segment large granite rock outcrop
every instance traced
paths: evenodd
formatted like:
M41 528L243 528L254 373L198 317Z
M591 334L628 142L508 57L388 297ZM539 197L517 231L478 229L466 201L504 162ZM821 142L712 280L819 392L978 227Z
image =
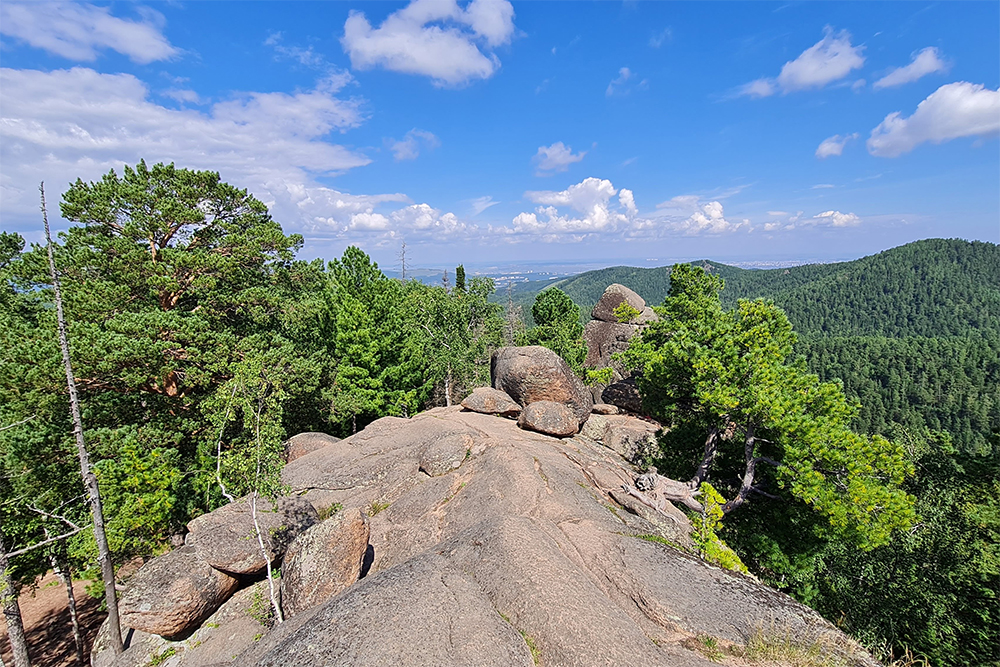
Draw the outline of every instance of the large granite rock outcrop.
M640 314L634 319L634 323L640 323L654 320L656 317L651 308L648 308L645 302L637 293L621 284L611 284L606 289L592 311L591 317L595 320L612 323L616 323L619 321L614 311L623 303L627 303Z
M592 312L592 320L587 323L584 329L583 336L588 351L584 363L585 367L594 369L611 368L613 372L612 381L619 381L630 376L629 371L613 355L625 351L634 337L640 332L645 325L659 318L637 293L622 285L613 284L608 286ZM623 303L627 303L640 314L628 322L619 322L613 310ZM595 389L595 400L603 400L600 393L604 386Z
M712 662L691 648L699 634L741 644L759 627L776 627L793 638L829 637L828 645L848 656L857 648L811 610L745 576L708 566L695 555L650 539L654 535L690 548L690 527L684 514L671 506L666 513L640 507L627 510L634 499L620 492L623 484L632 484L638 472L611 449L583 435L560 439L518 428L514 421L455 408L434 409L408 420L389 418L344 441L346 447L322 449L286 466L282 478L320 507L336 502L348 507L369 506L371 565L367 576L324 603L296 615L251 646L232 664L296 667L327 665L533 665L535 657L545 666L646 664L708 667ZM469 456L459 468L434 478L420 471L420 459L432 441L458 435L472 438ZM857 664L871 664L858 652Z
M153 559L142 566L131 580L119 604L120 619L123 626L147 633L169 638L181 637L191 632L220 607L237 588L239 580L213 568L201 558L193 547L186 546Z
M216 569L238 576L255 574L264 569L267 563L258 542L249 498L242 498L188 522L189 542L193 544L200 558ZM318 522L318 515L312 504L293 496L279 498L276 505L269 500L258 497L256 504L257 519L270 561L280 560L289 544L297 535Z
M636 483L638 471L610 448L582 434L560 439L519 428L514 421L457 407L432 409L411 419L384 418L334 447L319 449L285 466L281 479L319 509L337 503L348 508L366 508L370 532L365 576L324 602L299 612L242 648L230 667L299 667L391 665L426 666L513 665L559 667L602 665L649 665L707 667L716 664L696 650L701 636L744 645L757 629L776 628L783 640L811 642L820 636L828 650L842 654L849 664L875 665L840 632L808 608L748 577L705 564L693 549L687 517L667 502L661 509L643 505L621 487ZM421 470L421 459L438 442L469 443L460 466L434 477Z
M590 392L565 361L554 352L542 346L502 347L494 352L491 361L491 378L493 387L505 392L523 408L536 401L550 401L564 404L571 409L577 418L578 424L583 424L589 416L593 402Z

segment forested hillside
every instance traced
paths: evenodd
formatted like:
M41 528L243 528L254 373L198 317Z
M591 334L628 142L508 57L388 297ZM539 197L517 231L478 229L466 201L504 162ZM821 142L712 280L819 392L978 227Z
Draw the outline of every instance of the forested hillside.
M995 244L954 239L930 239L909 244L850 262L807 265L785 269L747 270L706 260L693 263L724 279L723 304L732 306L740 298L769 298L785 310L796 331L840 335L925 336L958 336L977 331L1000 331L1000 248ZM607 285L616 282L632 288L650 304L660 304L669 289L669 266L649 269L619 266L593 271L560 280L523 283L514 287L513 296L520 303L530 303L536 293L550 286L557 286L579 305L587 316Z

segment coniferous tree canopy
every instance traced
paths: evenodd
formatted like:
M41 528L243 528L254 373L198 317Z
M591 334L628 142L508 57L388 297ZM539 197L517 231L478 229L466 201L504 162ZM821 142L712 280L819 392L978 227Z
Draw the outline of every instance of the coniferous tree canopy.
M544 346L554 351L561 357L579 374L583 374L583 362L586 358L587 348L582 338L583 328L580 322L580 309L564 292L557 288L550 288L538 294L531 310L536 326L528 331L528 344Z
M674 447L702 449L701 464L689 471L695 484L710 480L728 499L722 510L728 514L747 504L766 503L778 497L803 503L826 518L832 532L867 549L887 543L894 529L907 529L913 522L912 498L898 487L912 471L902 448L881 437L856 434L847 426L856 408L844 395L839 384L822 382L798 363L788 363L796 340L784 312L764 300L740 301L736 309L724 310L719 295L724 281L698 268L677 264L673 267L670 291L659 311L661 320L652 324L628 351L630 366L641 371L638 381L645 410L679 433L701 433L701 438L674 438Z

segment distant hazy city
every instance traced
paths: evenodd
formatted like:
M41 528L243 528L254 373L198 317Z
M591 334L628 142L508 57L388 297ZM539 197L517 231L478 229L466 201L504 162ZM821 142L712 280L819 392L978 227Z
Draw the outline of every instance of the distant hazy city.
M632 266L644 268L652 268L688 262L698 262L709 259L741 268L758 270L793 267L808 264L823 264L854 259L848 258L830 260L808 259L727 261L711 258L649 258L626 260L614 263L591 261L557 262L545 261L492 264L472 262L463 265L469 275L493 278L498 289L510 284L533 281L542 281L568 277L589 271L615 266ZM454 281L454 266L441 266L437 267L407 267L406 276L411 279L417 279L426 284L441 283L447 271L449 281ZM387 276L397 278L401 276L400 266L381 267Z

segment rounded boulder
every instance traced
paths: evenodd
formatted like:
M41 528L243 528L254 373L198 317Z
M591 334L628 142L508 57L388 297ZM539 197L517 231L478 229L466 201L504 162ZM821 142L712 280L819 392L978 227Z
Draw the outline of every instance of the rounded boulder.
M460 403L464 408L477 413L497 415L503 417L516 417L521 411L521 407L506 392L490 387L478 387Z
M287 616L292 616L324 602L341 592L358 580L369 541L370 531L367 517L359 508L341 511L298 536L289 547L282 569L281 590L282 607Z
M232 594L239 585L237 579L212 567L197 555L195 548L186 546L149 561L133 577L119 603L121 625L167 638L182 637L199 626L203 620L212 615Z
M536 401L525 407L518 419L518 427L557 437L568 437L577 433L579 429L579 424L574 413L564 404L550 401Z

